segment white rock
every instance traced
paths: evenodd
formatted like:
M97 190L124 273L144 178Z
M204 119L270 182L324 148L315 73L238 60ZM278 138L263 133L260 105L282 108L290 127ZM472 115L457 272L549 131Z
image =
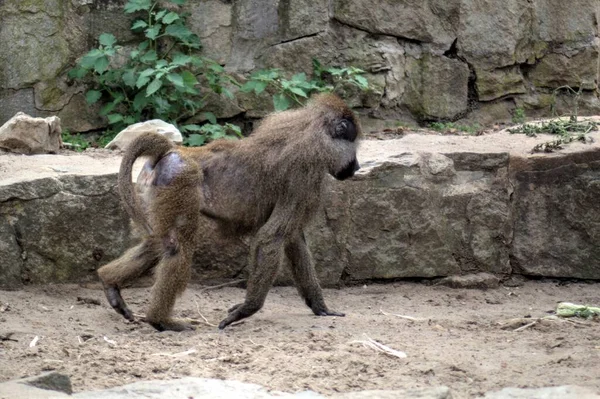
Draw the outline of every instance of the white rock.
M60 119L55 116L44 118L40 118L32 117L22 112L20 112L0 127L0 147L9 151L22 154L31 154L54 153L58 151L62 143L61 136L62 131Z
M164 135L172 141L179 144L183 142L183 137L179 130L173 125L158 119L154 119L145 122L141 122L131 125L122 131L110 142L104 147L107 149L113 149L124 150L132 141L143 133L149 131L155 131L160 134Z

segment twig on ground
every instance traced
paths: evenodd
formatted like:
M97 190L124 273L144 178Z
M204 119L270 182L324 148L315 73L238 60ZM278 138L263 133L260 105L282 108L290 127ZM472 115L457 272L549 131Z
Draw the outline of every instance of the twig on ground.
M389 316L393 316L408 320L414 322L418 322L427 321L428 319L426 318L416 317L404 315L389 313L380 308L380 312L384 315Z
M535 319L534 321L518 328L514 329L513 332L519 332L531 327L537 324L540 320L541 319Z
M187 356L189 355L197 352L198 351L194 349L190 349L186 351L173 354L165 353L155 353L150 355L155 356L162 356L175 357L173 358Z
M111 345L115 346L117 345L116 341L112 340L105 336L103 337L104 341L105 341Z
M204 321L205 324L212 327L216 327L216 325L208 321L205 316L201 313L199 303L195 300L193 301L195 302L197 309L197 311L200 316Z
M365 347L373 349L377 352L386 354L390 356L400 358L402 359L407 357L406 353L404 352L393 349L374 340L365 335L366 340L351 341L350 344L359 343Z
M30 341L29 347L31 348L35 347L37 343L39 340L39 336L35 336L31 342Z
M199 291L201 292L210 291L208 290L213 290L225 287L232 286L242 283L247 281L244 279L238 279L240 280L236 280L217 285L213 286L204 287Z

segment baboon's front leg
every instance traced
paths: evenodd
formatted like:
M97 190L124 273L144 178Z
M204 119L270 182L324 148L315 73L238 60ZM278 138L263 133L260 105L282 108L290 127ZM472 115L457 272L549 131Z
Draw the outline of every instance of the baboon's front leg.
M249 259L249 275L245 301L229 309L229 314L219 325L219 329L223 329L230 324L248 317L252 315L262 308L270 288L277 274L281 257L283 250L283 238L274 236L264 232L259 232L251 247Z
M311 255L306 243L305 237L302 231L285 244L285 252L290 262L291 270L299 293L304 300L307 306L310 307L314 314L320 316L344 316L344 314L336 311L329 310L325 303L320 285L319 285Z
M120 289L125 285L135 280L145 274L157 264L159 252L155 242L149 238L138 245L130 249L123 255L119 258L98 269L98 274L102 282L106 296L110 304L116 311L127 319L133 321L134 319L133 314L127 306L120 293Z

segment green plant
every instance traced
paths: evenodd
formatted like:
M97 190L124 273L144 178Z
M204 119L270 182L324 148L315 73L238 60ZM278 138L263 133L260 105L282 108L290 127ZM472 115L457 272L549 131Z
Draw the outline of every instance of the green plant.
M270 86L275 93L273 97L273 104L276 111L285 110L295 105L303 105L311 94L317 92L330 92L338 90L342 86L347 84L357 87L361 90L368 90L368 81L363 75L364 71L355 67L336 68L332 67L324 68L318 60L313 60L313 77L309 80L305 73L297 73L288 80L280 69L273 69L260 70L252 74L249 79L241 88L241 92L253 92L258 95L265 91Z
M139 121L157 118L176 124L183 133L192 132L197 135L206 135L205 140L230 133L239 134L238 130L228 127L218 127L215 115L205 111L204 116L213 127L201 127L195 124L185 124L186 120L200 112L205 107L206 91L199 88L201 82L214 92L233 98L226 85L237 83L232 77L225 73L223 67L211 59L196 54L201 47L199 38L186 27L186 14L159 7L159 1L145 0L128 0L124 6L125 14L138 13L144 16L135 20L131 28L135 32L142 32L145 38L128 56L124 64L118 61L125 51L112 34L105 33L99 36L99 46L86 54L70 72L72 78L89 80L93 88L86 93L87 103L92 104L104 100L100 113L107 117L113 132L117 132L126 126ZM175 5L183 5L186 0L166 0ZM202 141L197 139L187 140L190 145Z
M91 141L83 137L79 134L72 135L69 130L64 130L61 135L62 141L65 146L70 148L77 152L81 152L85 150L91 146Z
M519 107L514 110L514 112L512 118L512 122L516 124L521 124L525 122L526 117L524 108L520 107Z
M532 152L551 152L563 148L563 145L568 144L574 141L589 142L587 135L590 132L598 129L599 123L592 121L580 121L578 117L578 104L582 91L581 87L577 92L568 86L563 86L554 90L553 96L552 113L556 116L556 98L558 93L562 90L574 95L575 99L573 108L571 114L568 118L561 118L535 123L525 123L518 127L507 130L513 134L520 133L531 137L535 137L539 134L548 134L560 136L557 139L538 144L532 149Z

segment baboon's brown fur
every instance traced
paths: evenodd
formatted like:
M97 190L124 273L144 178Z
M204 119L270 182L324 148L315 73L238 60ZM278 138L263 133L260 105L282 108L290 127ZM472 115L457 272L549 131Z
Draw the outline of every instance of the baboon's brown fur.
M284 255L288 258L299 293L316 315L344 315L329 310L324 301L304 235L303 230L321 203L326 175L330 174L341 180L352 176L359 167L356 157L356 147L360 133L359 123L351 110L336 95L318 95L305 108L270 114L250 137L237 141L220 140L200 148L175 147L169 140L153 132L145 133L133 141L125 151L118 178L119 191L130 217L147 232L143 242L128 250L124 255L99 269L98 273L104 285L107 297L114 309L128 319L133 320L133 316L120 295L120 288L151 270L155 269L155 281L146 320L159 330L180 330L191 328L188 324L170 317L177 296L183 292L188 282L200 214L213 219L229 235L253 234L249 258L249 275L245 302L230 308L228 316L218 325L221 329L258 311L262 307ZM134 161L141 156L150 157L138 179L140 195L136 195L131 176Z

